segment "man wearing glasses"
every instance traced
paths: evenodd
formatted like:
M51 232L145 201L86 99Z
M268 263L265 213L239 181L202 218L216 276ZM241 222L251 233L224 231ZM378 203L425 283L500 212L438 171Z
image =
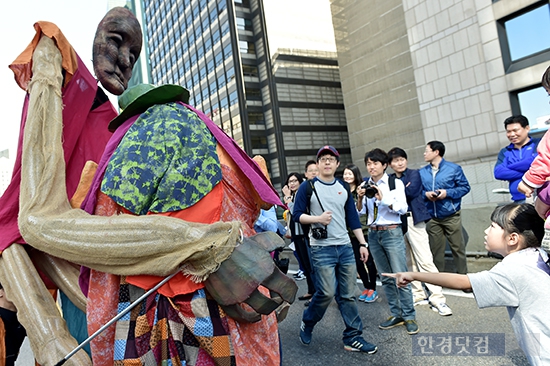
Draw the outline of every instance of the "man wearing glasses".
M355 257L347 231L348 226L352 229L359 242L362 262L366 262L369 253L354 202L347 183L335 178L335 173L339 165L339 152L333 147L327 145L318 150L317 159L318 175L310 181L301 185L295 198L294 213L295 220L312 226L309 234L311 249L311 258L316 280L316 291L309 306L303 313L300 334L300 340L305 346L311 343L313 328L323 317L326 310L334 297L337 302L346 327L343 335L344 350L364 352L371 355L377 351L377 346L365 341L362 336L362 322L358 312L356 294L357 290Z

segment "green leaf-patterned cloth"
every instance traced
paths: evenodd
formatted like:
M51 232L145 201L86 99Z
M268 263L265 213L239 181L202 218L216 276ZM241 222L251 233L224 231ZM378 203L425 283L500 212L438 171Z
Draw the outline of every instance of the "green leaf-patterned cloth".
M217 142L207 127L194 112L176 102L153 106L143 113L130 128L111 157L102 182L101 191L112 198L115 202L135 214L142 215L148 212L170 212L184 209L191 206L207 195L222 178L221 167L216 151Z

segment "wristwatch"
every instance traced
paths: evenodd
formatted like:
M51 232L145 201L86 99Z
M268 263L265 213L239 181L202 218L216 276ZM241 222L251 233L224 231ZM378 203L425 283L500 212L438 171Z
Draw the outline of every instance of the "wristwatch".
M368 244L366 243L362 244L364 243L360 243L359 246L362 247L368 248Z
M286 200L290 200L293 198L290 196L288 196L283 198Z

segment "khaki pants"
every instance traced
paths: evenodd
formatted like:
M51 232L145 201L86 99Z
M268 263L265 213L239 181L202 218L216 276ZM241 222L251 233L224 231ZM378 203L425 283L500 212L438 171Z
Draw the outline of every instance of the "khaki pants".
M426 229L426 225L423 221L414 226L413 217L409 216L407 219L408 229L405 238L407 261L407 265L412 271L417 272L437 273L439 272L433 261L432 253L430 248L429 239ZM442 292L442 287L427 283L426 285L431 294L428 299L434 305L442 303L446 303L446 299ZM420 280L411 282L414 301L422 300L426 298L424 289Z
M448 239L457 273L462 274L467 274L467 265L465 251L465 245L463 240L460 210L456 213L443 219L433 218L427 223L426 228L429 237L430 247L433 255L434 263L440 272L444 272L445 268L445 251L446 241Z

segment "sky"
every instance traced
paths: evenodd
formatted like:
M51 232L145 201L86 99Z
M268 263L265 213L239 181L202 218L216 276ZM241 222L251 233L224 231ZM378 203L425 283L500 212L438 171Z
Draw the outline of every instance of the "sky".
M336 52L336 46L334 38L334 31L332 26L326 26L332 24L332 19L329 0L264 0L264 6L269 39L269 47L272 56L279 48L316 49L314 50Z
M5 47L0 54L0 80L3 111L2 126L0 134L0 151L9 148L11 157L15 157L23 99L25 94L15 83L12 71L7 67L26 47L32 39L35 33L33 25L36 21L43 20L55 23L61 30L91 71L92 45L97 26L107 11L107 0L26 0L24 1L3 1L0 19L0 30L4 37L1 44Z

